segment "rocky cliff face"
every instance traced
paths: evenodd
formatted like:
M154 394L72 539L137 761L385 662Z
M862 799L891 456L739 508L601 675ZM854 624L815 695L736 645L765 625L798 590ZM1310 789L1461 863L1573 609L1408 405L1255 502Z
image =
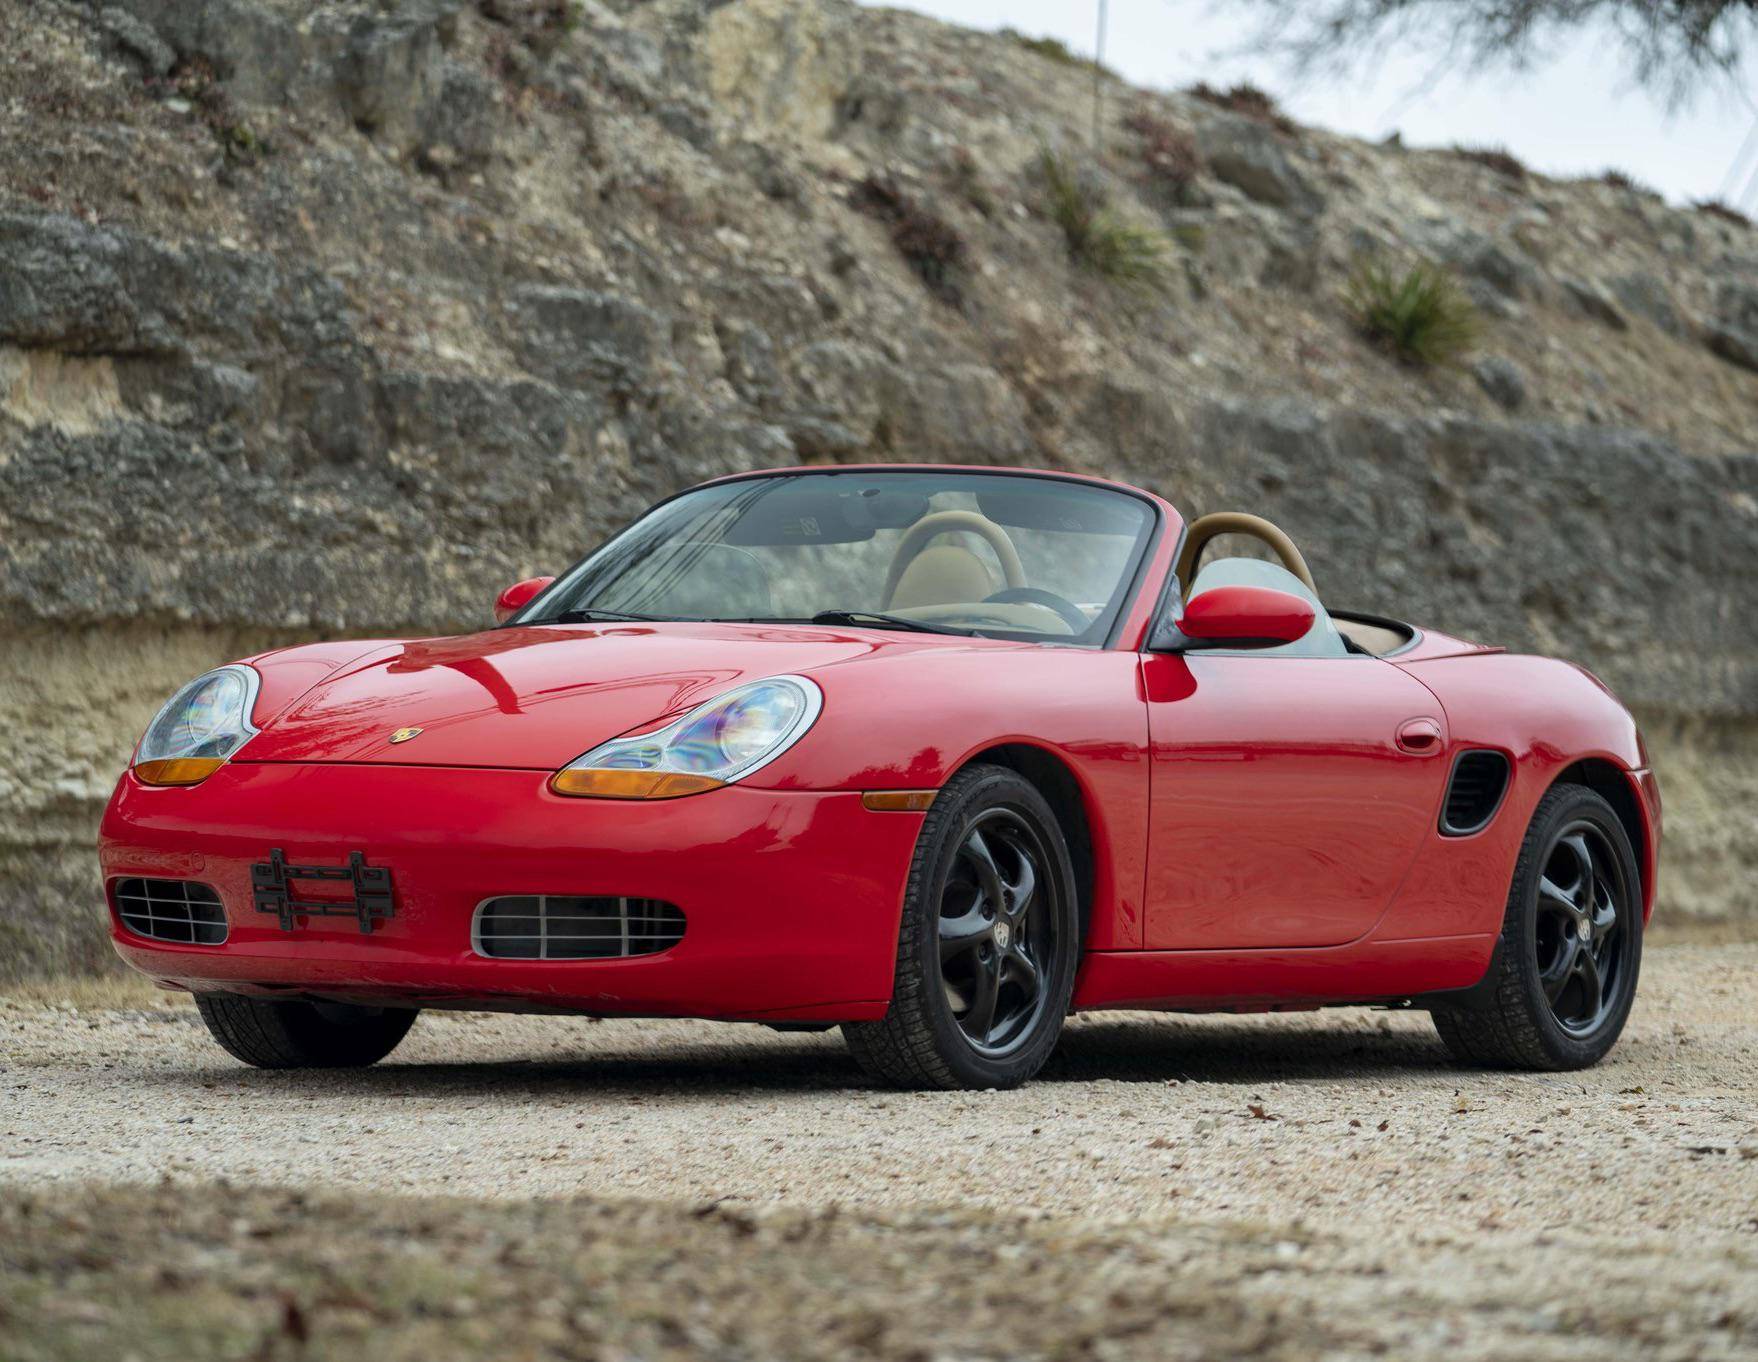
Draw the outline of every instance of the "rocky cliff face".
M100 805L149 713L179 681L225 658L283 639L473 628L507 580L565 565L652 498L711 473L788 462L921 458L1095 469L1155 487L1192 512L1238 507L1268 514L1301 540L1331 600L1590 664L1642 712L1670 803L1664 913L1748 913L1758 850L1758 455L1758 230L1608 182L1552 183L1443 152L1368 145L1103 78L1102 146L1090 149L1093 73L999 37L839 3L509 0L305 4L302 0L11 0L0 37L0 711L12 750L0 791L0 971L102 960L90 846ZM1370 252L1421 255L1455 267L1488 319L1476 361L1432 375L1402 368L1353 334L1339 296L1354 261ZM1044 145L1079 159L1082 193L1172 242L1164 287L1130 290L1072 262L1038 170Z

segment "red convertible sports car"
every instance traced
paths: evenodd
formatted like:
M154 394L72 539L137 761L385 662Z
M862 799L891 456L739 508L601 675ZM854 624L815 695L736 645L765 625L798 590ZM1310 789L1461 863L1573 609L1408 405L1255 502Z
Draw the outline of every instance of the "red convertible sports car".
M1467 1063L1561 1070L1595 1063L1616 1041L1631 1007L1655 885L1661 815L1657 786L1631 714L1587 671L1324 605L1299 549L1268 520L1229 512L1187 521L1162 498L1097 479L1020 471L916 466L789 470L723 478L664 501L561 577L519 582L497 602L498 627L462 637L317 643L248 657L189 682L153 720L108 804L100 851L117 950L165 985L191 989L216 1040L240 1060L275 1067L368 1064L392 1051L423 1007L708 1018L841 1028L858 1062L882 1081L922 1087L1008 1087L1040 1069L1072 1009L1275 1010L1358 1003L1427 1009L1450 1051Z

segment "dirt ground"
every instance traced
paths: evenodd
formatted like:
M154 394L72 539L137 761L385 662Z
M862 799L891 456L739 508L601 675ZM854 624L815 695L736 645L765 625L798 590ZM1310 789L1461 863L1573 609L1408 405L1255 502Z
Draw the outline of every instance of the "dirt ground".
M496 1357L1163 1357L1758 1358L1758 944L1706 942L1652 947L1631 1028L1606 1064L1581 1075L1505 1075L1451 1069L1424 1016L1356 1010L1245 1019L1104 1015L1076 1020L1045 1076L1018 1093L894 1094L869 1087L831 1035L778 1034L760 1028L428 1014L391 1062L357 1074L267 1074L240 1068L212 1046L188 1005L142 991L46 989L0 1002L0 1359L273 1356Z

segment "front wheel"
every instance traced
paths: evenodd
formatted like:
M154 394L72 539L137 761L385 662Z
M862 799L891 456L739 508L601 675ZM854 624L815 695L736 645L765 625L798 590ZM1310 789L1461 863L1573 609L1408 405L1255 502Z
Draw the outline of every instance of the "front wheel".
M1635 856L1623 827L1608 803L1596 791L1565 783L1550 790L1536 808L1518 858L1503 927L1488 975L1467 1000L1434 1007L1432 1016L1441 1039L1458 1060L1495 1067L1546 1070L1582 1069L1599 1061L1619 1038L1633 1002L1641 962L1643 898Z
M214 1040L235 1058L257 1067L275 1069L362 1067L377 1062L398 1046L413 1024L419 1010L411 1008L381 1008L339 1004L268 1000L227 993L201 993L196 998L198 1009Z
M1039 1070L1056 1044L1069 1007L1080 946L1080 916L1070 855L1056 816L1037 789L1013 770L977 765L960 772L942 789L924 819L906 888L891 1005L883 1021L843 1025L850 1052L867 1072L894 1086L910 1088L1009 1088L1024 1082Z

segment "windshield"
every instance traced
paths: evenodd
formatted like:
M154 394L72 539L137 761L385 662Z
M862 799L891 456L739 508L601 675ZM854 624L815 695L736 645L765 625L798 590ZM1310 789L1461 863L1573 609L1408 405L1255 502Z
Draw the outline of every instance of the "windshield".
M931 471L786 474L727 482L697 489L661 505L556 582L511 622L521 624L617 617L838 623L1103 645L1119 613L1156 520L1147 500L1121 491L1053 478Z

